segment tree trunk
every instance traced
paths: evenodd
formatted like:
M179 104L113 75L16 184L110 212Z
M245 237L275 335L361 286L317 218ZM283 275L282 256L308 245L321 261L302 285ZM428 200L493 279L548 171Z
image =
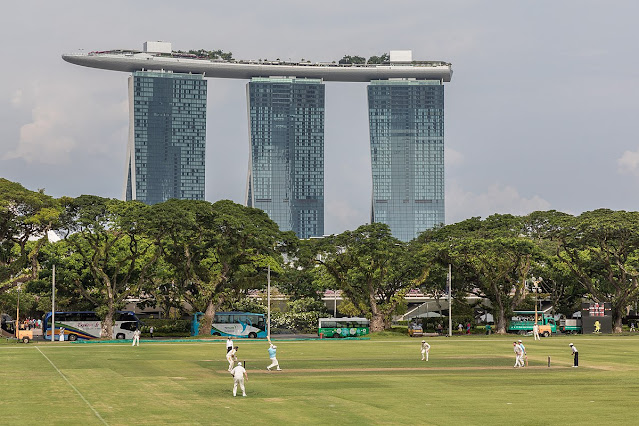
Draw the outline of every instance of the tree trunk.
M612 313L612 321L613 319L612 328L612 332L615 333L622 333L622 322L623 312L625 308L624 307L620 307L613 304Z
M206 309L200 326L198 336L211 336L212 324L217 308L216 304L211 300L208 304Z
M109 303L108 310L106 315L102 322L101 334L100 338L110 339L114 338L113 333L113 323L115 312L113 304Z
M370 331L373 332L382 331L385 329L384 326L384 317L382 313L376 312L378 313L373 314L371 318L370 325Z

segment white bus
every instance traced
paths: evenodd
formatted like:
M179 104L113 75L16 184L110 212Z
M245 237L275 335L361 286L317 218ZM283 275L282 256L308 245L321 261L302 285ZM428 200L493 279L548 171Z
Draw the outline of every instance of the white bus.
M54 334L57 341L59 335L60 329L64 327L65 340L74 341L81 339L86 340L104 337L114 339L132 339L134 331L140 326L139 318L131 311L117 311L115 317L112 336L102 336L102 322L95 312L91 311L77 311L75 312L55 312L55 330ZM51 311L44 315L42 325L43 337L47 340L51 340Z

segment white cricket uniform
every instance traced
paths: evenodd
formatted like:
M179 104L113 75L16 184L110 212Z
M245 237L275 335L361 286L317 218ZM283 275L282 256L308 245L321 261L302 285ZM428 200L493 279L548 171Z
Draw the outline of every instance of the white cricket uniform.
M227 353L231 351L233 348L233 340L229 338L228 338L226 342L226 345Z
M523 365L523 351L519 345L517 344L513 344L514 352L516 355L516 361L514 367L522 367Z
M135 330L137 331L134 331L132 342L132 346L139 346L139 341L141 332L139 330Z
M424 360L428 361L430 346L427 342L423 342L421 346L421 350L422 360Z
M536 323L533 327L534 340L540 340L539 329L539 327Z
M234 378L233 396L236 396L238 383L242 391L243 396L246 396L245 386L244 379L244 375L246 371L244 367L239 365L230 370Z
M226 357L228 362L229 362L229 366L228 370L229 372L233 369L235 360L236 358L236 349L232 349L231 351L227 353Z

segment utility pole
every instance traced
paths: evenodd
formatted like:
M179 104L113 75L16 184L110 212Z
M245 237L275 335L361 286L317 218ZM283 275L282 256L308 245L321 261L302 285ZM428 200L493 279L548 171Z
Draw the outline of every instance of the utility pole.
M52 268L52 304L51 329L51 342L55 341L55 263ZM45 323L45 327L46 329L46 325ZM45 338L46 340L46 336L44 336Z
M267 337L270 344L271 338L270 339L271 332L271 323L270 319L271 319L270 297L270 264L268 265L267 276L267 326L268 328Z
M449 337L452 337L452 269L451 264L449 264L448 279L448 291L449 313L449 317L448 315L449 323Z

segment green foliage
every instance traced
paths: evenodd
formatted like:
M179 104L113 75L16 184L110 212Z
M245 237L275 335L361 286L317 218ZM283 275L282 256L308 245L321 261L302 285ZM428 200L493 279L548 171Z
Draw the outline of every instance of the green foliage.
M191 320L173 319L154 319L146 318L142 320L143 325L141 328L142 333L148 334L151 326L154 326L154 337L163 336L175 336L177 335L186 336L190 335L191 325Z
M390 61L390 57L388 53L384 53L379 56L374 55L369 58L367 62L369 64L381 64L386 63Z

